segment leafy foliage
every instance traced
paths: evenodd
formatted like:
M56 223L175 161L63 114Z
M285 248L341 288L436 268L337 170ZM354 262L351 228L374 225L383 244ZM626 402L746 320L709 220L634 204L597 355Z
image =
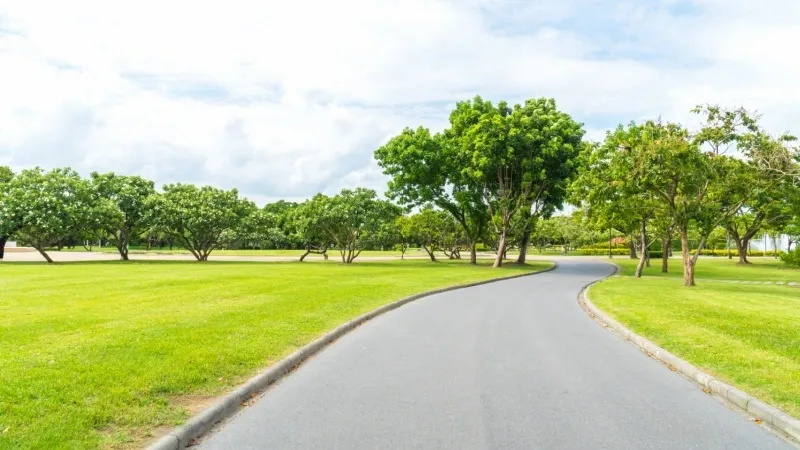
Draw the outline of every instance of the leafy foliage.
M228 191L208 186L198 187L193 185L177 183L164 186L162 195L150 197L147 204L151 219L162 229L184 244L199 261L205 261L213 250L220 247L223 243L242 223L255 206L239 198L238 193L235 189Z

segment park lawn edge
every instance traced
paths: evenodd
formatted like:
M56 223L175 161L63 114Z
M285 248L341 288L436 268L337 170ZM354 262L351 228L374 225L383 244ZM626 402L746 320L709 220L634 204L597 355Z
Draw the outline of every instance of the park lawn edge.
M678 372L696 384L707 394L713 394L724 400L727 405L734 406L741 412L754 417L767 424L784 438L788 438L795 443L800 443L800 419L796 418L780 409L751 395L724 381L719 379L672 353L646 338L636 333L616 319L596 306L589 297L589 292L594 285L619 277L623 268L616 263L604 261L615 268L614 272L606 277L591 283L583 288L578 297L579 304L592 319L637 347L649 356L667 366L670 370Z
M281 360L264 369L258 374L228 393L218 397L214 404L187 419L184 423L158 438L147 446L147 450L173 450L182 449L194 444L204 435L226 419L234 415L241 409L251 405L248 401L259 397L278 381L288 375L309 359L340 338L369 320L391 311L413 301L440 293L543 273L555 270L559 266L553 261L536 261L540 263L550 263L549 267L538 270L463 284L448 286L412 295L387 304L367 313L361 315L337 327L305 345Z

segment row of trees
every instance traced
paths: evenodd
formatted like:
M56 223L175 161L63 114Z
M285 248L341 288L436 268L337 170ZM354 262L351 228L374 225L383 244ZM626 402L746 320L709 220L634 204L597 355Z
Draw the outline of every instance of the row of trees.
M712 233L721 228L735 245L741 262L747 263L748 242L761 232L781 230L796 222L799 194L797 183L797 151L792 146L796 138L789 135L771 136L760 127L758 117L744 109L725 109L714 105L694 109L706 120L702 128L692 133L680 124L650 121L622 126L608 132L604 142L595 144L584 155L583 168L572 186L571 197L574 203L582 206L587 216L596 228L621 230L627 235L637 235L642 249L648 249L654 241L661 240L661 248L671 248L672 239L680 239L685 285L694 285L694 271L697 260ZM643 251L635 275L640 276L648 256ZM663 252L662 271L668 271L668 254ZM694 246L690 244L689 235L693 231L699 236Z
M679 240L686 285L694 285L694 266L706 244L723 230L727 241L734 243L742 263L747 263L747 244L761 231L790 230L797 222L799 201L797 155L792 135L771 136L761 128L758 116L746 110L704 106L693 111L703 117L705 125L692 133L680 124L651 121L620 126L608 132L603 142L584 142L582 125L558 109L553 99L532 99L518 105L496 104L477 98L457 104L449 119L449 127L436 134L425 128L407 128L375 151L376 160L390 180L386 201L369 189L344 190L333 196L319 194L302 203L276 202L260 208L238 195L237 191L172 183L157 191L152 182L139 177L94 173L86 180L70 169L33 169L14 174L7 168L0 168L0 244L12 236L37 248L48 261L47 248L65 242L106 240L115 244L124 260L131 242L174 242L190 250L199 261L221 246L306 249L301 259L314 252L327 256L329 249L337 249L344 263L351 263L364 249L421 246L433 260L438 250L455 259L467 251L475 264L479 243L496 251L494 267L502 265L509 248L519 248L518 263L525 263L528 247L548 241L566 246L583 236L593 240L602 234L632 236L631 253L641 252L637 277L648 262L648 250L657 241L662 249L672 249L673 240ZM567 202L578 207L574 216L549 218ZM663 252L662 270L668 270L668 252Z
M460 258L467 241L456 222L447 213L427 207L408 215L403 208L379 197L374 190L359 188L330 196L319 194L302 203L279 201L260 208L234 191L188 184L168 184L157 192L153 182L137 176L92 173L87 180L71 169L44 170L37 168L14 173L7 167L0 168L0 259L8 238L13 237L37 249L48 262L53 262L47 249L78 243L107 242L116 246L122 260L127 260L131 244L175 243L188 250L200 261L205 261L214 250L222 247L245 248L281 248L304 249L301 262L311 253L321 254L327 259L329 250L337 249L343 263L352 263L364 249L382 249L397 248L403 252L413 245L421 246L435 262L438 251L452 258ZM489 236L480 236L480 240L488 240Z

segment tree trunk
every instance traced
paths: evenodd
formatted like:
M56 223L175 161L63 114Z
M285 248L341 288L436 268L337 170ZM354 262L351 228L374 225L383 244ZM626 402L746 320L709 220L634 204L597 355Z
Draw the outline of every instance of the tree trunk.
M299 262L303 262L306 257L311 253L309 248L306 248L305 252L300 256Z
M638 259L636 251L636 247L633 238L629 239L629 243L630 259Z
M680 228L681 240L681 249L683 265L683 272L684 286L695 286L694 273L694 262L690 254L688 234L688 227L684 225Z
M498 242L498 249L495 261L492 268L498 268L502 266L506 250L506 230L504 229L501 234L500 238Z
M640 237L641 241L641 256L637 265L635 272L635 278L641 278L642 272L647 259L647 252L646 229L646 221L642 220L640 229L641 235Z
M749 238L745 238L740 240L735 240L736 244L738 250L739 264L751 264L747 258L747 250L749 246L750 240Z
M727 235L726 239L727 243L727 255L729 260L732 259L731 242L730 236L730 232L728 232Z
M526 262L527 248L529 243L531 231L530 224L528 224L520 240L519 247L519 255L516 262L518 264L525 264Z
M470 264L472 265L476 265L477 263L477 258L476 241L475 243L474 241L470 243Z
M54 262L44 249L43 247L38 246L36 247L35 247L39 252L45 259L48 263L52 263Z
M422 247L426 252L429 256L432 262L436 262L436 258L435 257L434 252L428 249L427 246L423 245Z
M0 259L1 261L4 257L5 246L9 238L9 236L0 236Z
M124 239L120 239L117 247L118 251L120 254L121 260L126 261L128 261L128 247L127 243Z
M669 250L668 250L671 246L671 238L668 234L662 240L662 266L661 273L668 273L669 261Z

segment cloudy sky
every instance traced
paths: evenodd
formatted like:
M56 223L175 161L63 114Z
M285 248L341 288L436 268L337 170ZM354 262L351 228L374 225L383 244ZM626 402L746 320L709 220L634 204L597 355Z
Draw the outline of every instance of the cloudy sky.
M759 109L769 130L800 132L800 61L796 54L800 41L800 3L796 0L295 0L230 0L215 2L168 0L111 1L105 0L0 0L0 165L51 167L69 165L84 173L95 170L144 175L160 183L182 181L237 188L253 200L296 199L359 185L384 190L385 181L372 157L373 150L406 126L424 125L441 130L454 103L478 94L488 99L518 101L533 97L555 97L560 107L584 123L590 137L597 138L616 123L658 117L690 123L689 109L697 103L715 103Z

